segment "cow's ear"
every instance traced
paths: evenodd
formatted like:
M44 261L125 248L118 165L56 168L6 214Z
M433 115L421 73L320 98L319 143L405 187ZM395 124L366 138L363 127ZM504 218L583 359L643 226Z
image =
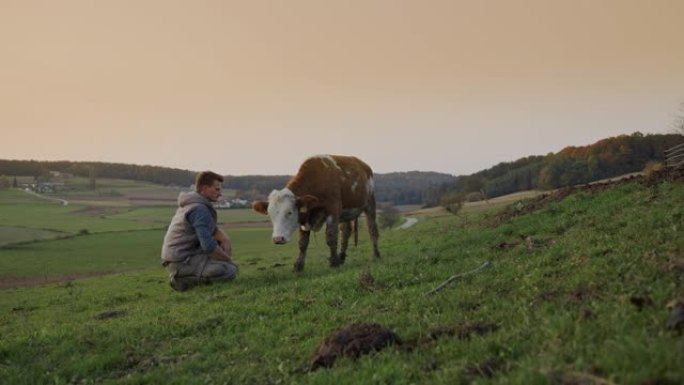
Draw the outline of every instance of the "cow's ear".
M268 208L269 202L267 201L255 201L252 206L253 209L257 212L266 215L268 212Z
M299 197L297 198L296 203L297 206L300 212L305 213L309 211L311 209L318 206L319 204L319 200L315 196L309 195L304 195L306 196Z

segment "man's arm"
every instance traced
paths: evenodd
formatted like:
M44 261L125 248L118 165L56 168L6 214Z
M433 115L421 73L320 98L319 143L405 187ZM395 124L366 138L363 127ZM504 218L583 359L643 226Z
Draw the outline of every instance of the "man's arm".
M215 240L219 243L219 246L229 255L227 256L232 256L232 243L229 237L221 229L217 227L217 228L213 236Z
M235 264L230 255L219 245L214 249L214 251L213 252L209 254L210 258L221 261L229 262L230 263Z
M209 255L212 259L234 263L231 258L230 241L223 231L217 228L212 235L209 229L215 227L211 214L207 208L201 205L197 207L191 210L186 214L186 218L194 228L200 242L202 250Z
M232 258L232 244L230 239L221 229L217 227L217 229L213 236L218 243L218 245L214 251L210 255L213 259L220 260L228 262L235 264Z

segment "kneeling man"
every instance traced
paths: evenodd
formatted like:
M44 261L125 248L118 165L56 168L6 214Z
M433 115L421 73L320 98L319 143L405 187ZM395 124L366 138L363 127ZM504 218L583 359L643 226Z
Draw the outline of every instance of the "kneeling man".
M162 265L166 267L171 279L170 284L172 288L178 291L184 291L198 284L221 281L228 281L235 278L239 267L233 262L231 242L227 235L217 226L217 213L212 204L220 199L223 180L222 176L210 171L198 173L195 183L195 192L182 192L178 198L178 208L169 226L163 242L161 255Z

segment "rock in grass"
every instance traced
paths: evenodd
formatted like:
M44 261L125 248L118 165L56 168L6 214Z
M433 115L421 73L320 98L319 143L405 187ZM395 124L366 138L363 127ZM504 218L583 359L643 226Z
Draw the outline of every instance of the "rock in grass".
M671 313L667 322L667 328L676 331L681 334L684 329L684 300L678 299L670 302L667 306Z
M355 323L344 328L333 332L320 343L310 361L309 370L312 371L322 367L328 368L333 366L334 362L339 358L344 356L355 359L364 354L380 350L388 346L401 343L399 336L391 330L375 323Z
M361 288L368 291L372 291L375 287L375 279L372 274L367 270L363 270L365 271L362 271L359 277L359 284Z

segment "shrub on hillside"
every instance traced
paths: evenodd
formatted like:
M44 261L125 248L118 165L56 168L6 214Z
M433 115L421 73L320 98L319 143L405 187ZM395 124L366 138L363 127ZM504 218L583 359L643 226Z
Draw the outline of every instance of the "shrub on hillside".
M446 194L441 197L441 206L445 208L449 213L456 215L462 208L466 198L466 194L463 192L451 192Z
M381 228L390 228L394 226L399 222L400 218L400 212L396 207L391 204L384 204L379 207L378 221Z
M662 171L665 167L665 164L662 162L656 162L652 161L647 163L643 171L644 175L647 177L651 176L654 173Z

